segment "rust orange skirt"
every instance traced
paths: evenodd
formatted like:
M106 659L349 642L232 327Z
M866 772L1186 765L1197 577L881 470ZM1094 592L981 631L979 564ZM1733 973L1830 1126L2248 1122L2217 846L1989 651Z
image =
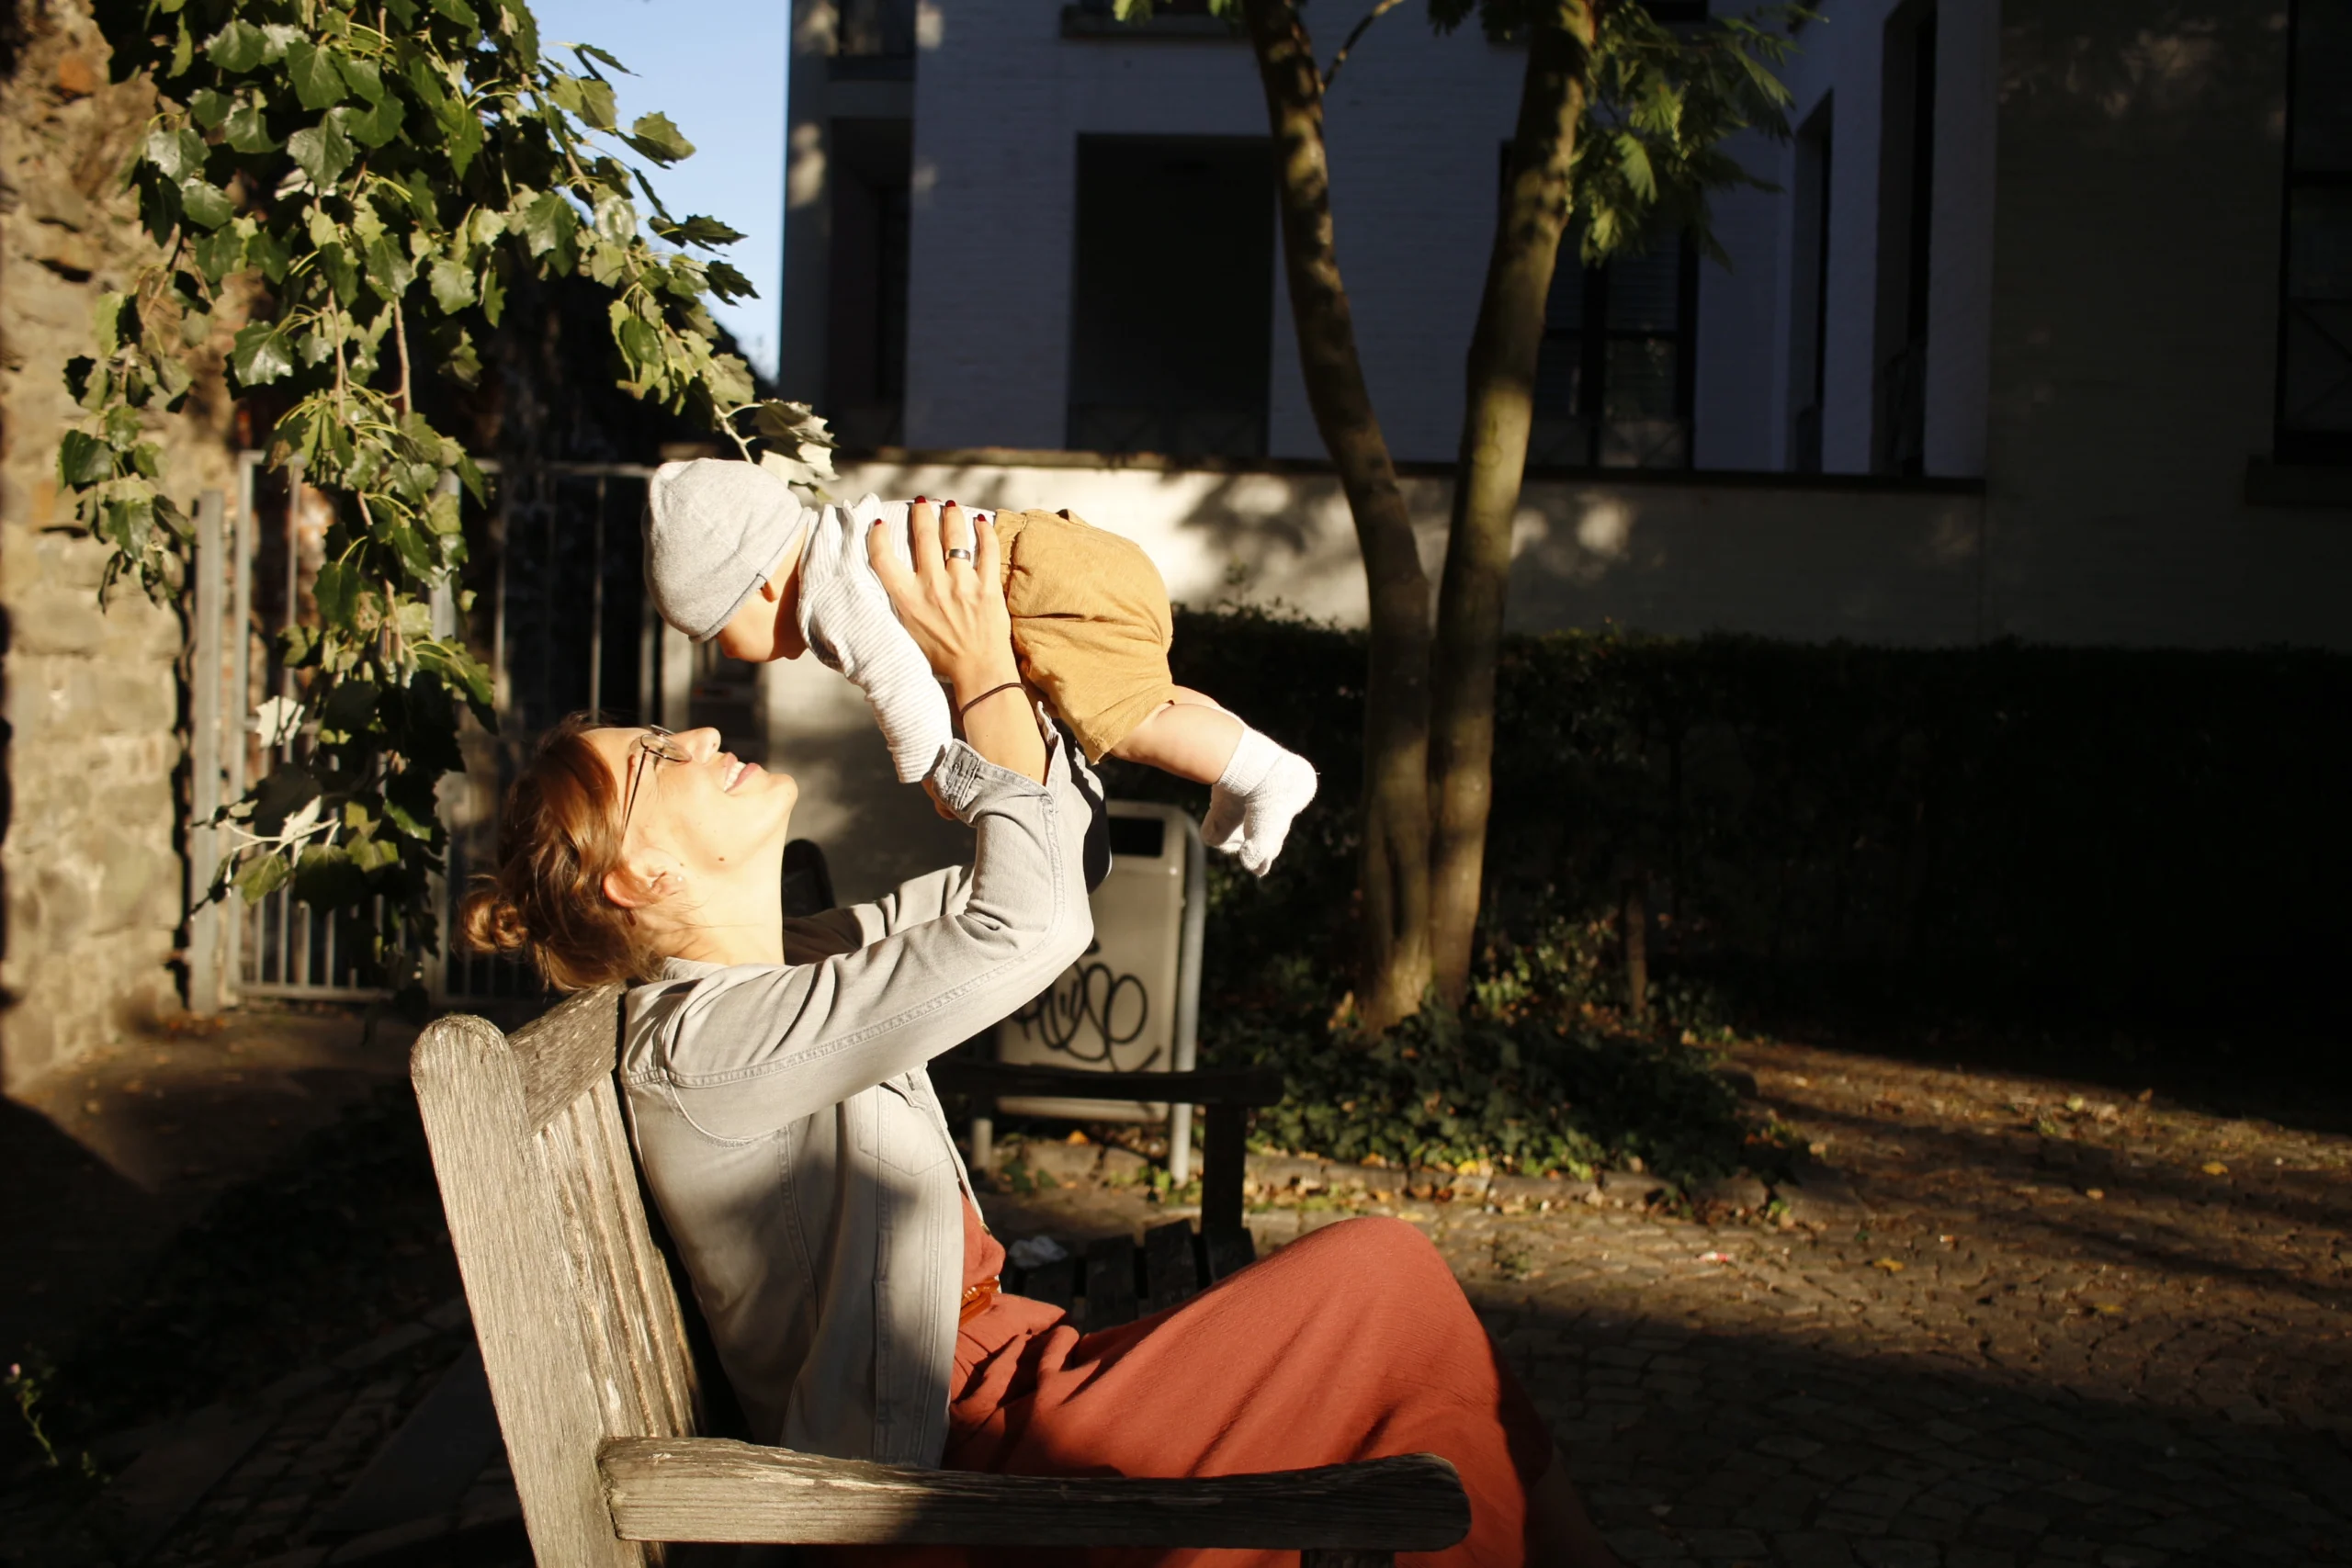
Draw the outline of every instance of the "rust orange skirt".
M1456 1466L1471 1505L1473 1524L1465 1540L1441 1553L1400 1555L1398 1562L1459 1568L1506 1568L1524 1562L1527 1495L1553 1457L1550 1436L1433 1246L1413 1227L1391 1219L1357 1219L1326 1226L1179 1306L1125 1325L1080 1336L1058 1307L1005 1295L959 1330L944 1465L952 1469L1042 1475L1203 1476L1302 1468L1419 1451L1441 1453ZM904 1549L828 1552L826 1558L865 1565L1086 1564L1086 1568L1290 1568L1296 1552ZM967 1208L967 1283L996 1274L1005 1255Z

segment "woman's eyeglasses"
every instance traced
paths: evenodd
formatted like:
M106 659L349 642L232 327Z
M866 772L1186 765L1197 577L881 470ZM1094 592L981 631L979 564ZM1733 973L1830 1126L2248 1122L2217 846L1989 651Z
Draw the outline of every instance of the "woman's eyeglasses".
M693 757L673 733L661 726L648 726L633 743L632 755L638 760L625 798L622 829L624 835L633 814L634 805L639 787L657 763L664 761L681 763L691 761Z

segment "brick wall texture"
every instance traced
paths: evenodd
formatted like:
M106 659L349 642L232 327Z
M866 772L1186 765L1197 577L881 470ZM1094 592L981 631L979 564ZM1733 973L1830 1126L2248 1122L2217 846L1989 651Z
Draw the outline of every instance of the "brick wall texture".
M5 803L0 813L0 1087L17 1088L179 1006L172 959L182 912L183 867L175 839L176 775L184 752L176 663L184 638L178 617L130 591L102 610L97 594L105 556L58 501L54 480L57 439L77 414L60 378L66 360L90 350L90 308L102 290L124 287L152 253L118 175L152 112L146 89L107 83L107 52L81 0L0 0L17 10L0 99L0 686L5 686ZM226 399L216 369L201 378L182 415L160 420L171 488L184 502L231 480Z

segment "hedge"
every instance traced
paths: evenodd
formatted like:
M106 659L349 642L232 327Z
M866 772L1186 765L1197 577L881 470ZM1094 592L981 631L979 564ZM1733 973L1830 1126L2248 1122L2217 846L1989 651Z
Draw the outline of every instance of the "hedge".
M1645 889L1652 974L1747 1023L1794 1014L2017 1021L2073 1028L2342 1030L2350 941L2343 899L2352 779L2352 658L2307 650L2205 652L1996 645L1952 650L1789 644L1726 636L1681 640L1610 633L1513 637L1502 656L1487 921L1498 943L1560 925L1614 920L1629 882ZM1221 1005L1333 1000L1348 969L1361 750L1361 635L1250 611L1179 615L1175 673L1314 760L1324 784L1271 877L1257 883L1217 862L1207 987ZM1114 765L1114 793L1204 806L1204 792L1157 773Z

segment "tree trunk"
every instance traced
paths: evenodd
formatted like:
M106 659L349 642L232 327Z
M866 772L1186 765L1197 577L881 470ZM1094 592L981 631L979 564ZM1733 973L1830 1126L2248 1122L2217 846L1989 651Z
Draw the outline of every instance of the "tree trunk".
M1428 693L1430 593L1387 446L1363 379L1349 300L1336 255L1323 120L1322 79L1295 0L1241 0L1260 72L1275 148L1284 263L1306 387L1313 413L1351 510L1366 572L1369 603L1361 915L1363 940L1357 1001L1363 1021L1375 1032L1417 1010L1430 978Z
M1482 888L1483 858L1491 796L1496 669L1505 610L1512 525L1523 480L1532 417L1532 397L1547 299L1571 197L1571 163L1596 26L1589 0L1557 0L1532 34L1505 197L1466 369L1467 399L1435 639L1430 773L1434 820L1430 842L1431 953L1434 981L1446 1002L1458 1006L1466 993Z

